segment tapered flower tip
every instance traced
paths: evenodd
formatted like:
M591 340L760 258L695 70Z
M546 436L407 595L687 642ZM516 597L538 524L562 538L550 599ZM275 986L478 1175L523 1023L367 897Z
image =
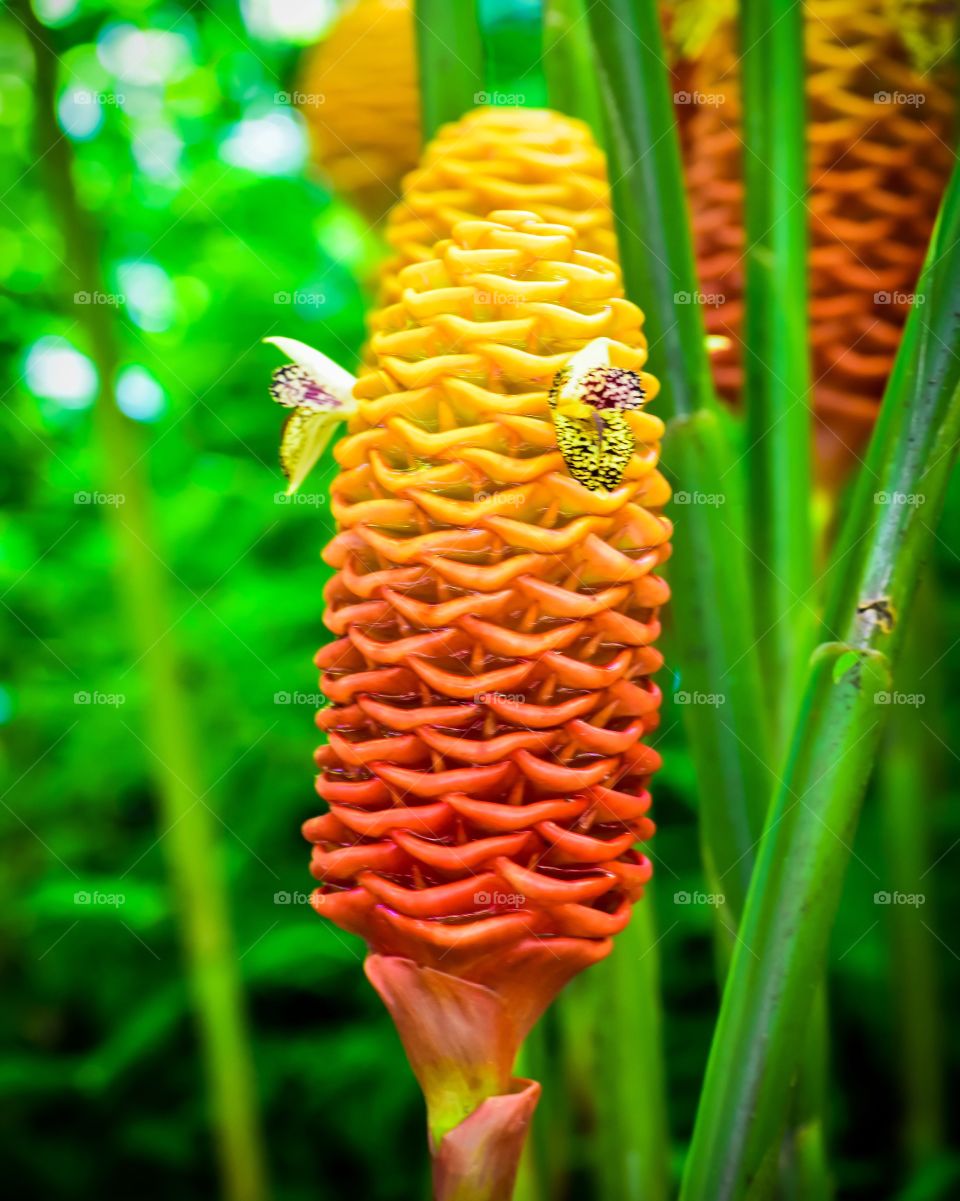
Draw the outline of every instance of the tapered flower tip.
M540 1085L534 1081L514 1080L512 1093L487 1098L468 1118L443 1138L433 1160L433 1184L436 1201L470 1201L478 1197L498 1201L508 1201L512 1197L517 1168L529 1125L540 1094Z
M321 352L297 340L279 336L264 338L265 343L276 345L293 363L274 370L270 391L273 400L290 412L283 428L280 451L281 466L288 481L288 494L295 491L313 468L336 433L340 423L357 411L352 391L357 379Z

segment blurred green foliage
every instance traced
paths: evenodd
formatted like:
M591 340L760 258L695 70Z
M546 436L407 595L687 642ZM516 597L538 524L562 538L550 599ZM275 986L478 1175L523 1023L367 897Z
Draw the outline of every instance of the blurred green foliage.
M0 12L0 243L3 439L0 443L0 754L5 851L0 861L0 952L3 964L0 1134L7 1184L15 1196L207 1199L218 1191L199 1061L142 726L150 701L123 632L115 582L122 571L105 513L84 305L109 305L122 355L117 400L140 426L142 458L121 467L148 480L157 519L154 548L169 575L184 686L228 868L232 920L249 1010L274 1196L285 1201L356 1196L369 1201L410 1201L427 1191L421 1100L388 1018L361 973L362 946L313 915L299 823L319 808L311 786L312 714L326 570L318 558L332 525L322 503L285 504L276 459L280 419L265 389L278 355L259 340L276 332L306 340L348 365L356 361L379 242L347 205L309 178L303 121L288 105L301 41L320 31L330 5L223 5L45 0L39 10L60 63L59 119L75 155L75 187L105 238L104 295L77 296L33 139L33 64L16 12ZM878 804L868 802L833 944L834 1077L831 1122L841 1197L927 1201L960 1193L960 1161L939 1149L913 1174L897 1152L904 1111L897 1077L901 1034L887 910L873 900L891 881ZM678 723L683 681L664 669L663 771L656 781L655 903L662 958L671 1127L678 1158L688 1140L716 1006L711 907L675 899L705 889L698 853L694 776ZM959 700L949 686L958 668L960 494L954 490L938 551L940 582L905 691L924 695L909 735L923 773L909 802L930 826L930 870L921 881L926 903L907 914L917 936L935 939L942 998L956 993L960 940L947 916L957 910L960 825L954 731L960 728ZM944 1021L944 1071L953 1076L960 1054L955 1026ZM334 465L327 459L306 497L319 497Z

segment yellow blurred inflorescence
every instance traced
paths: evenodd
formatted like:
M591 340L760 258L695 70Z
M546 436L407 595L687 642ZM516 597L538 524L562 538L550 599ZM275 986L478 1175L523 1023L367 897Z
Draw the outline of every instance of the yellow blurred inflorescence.
M341 15L326 38L307 55L296 98L309 127L314 160L335 187L371 220L379 220L399 196L401 178L417 163L421 144L419 103L412 0L357 0Z

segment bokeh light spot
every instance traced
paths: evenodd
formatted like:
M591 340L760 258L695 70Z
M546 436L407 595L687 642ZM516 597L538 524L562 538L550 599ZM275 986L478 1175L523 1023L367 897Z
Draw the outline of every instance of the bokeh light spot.
M136 421L151 422L162 416L167 406L166 395L161 385L147 369L136 363L122 369L118 375L116 389L116 403L123 413Z
M53 335L41 337L31 347L26 358L25 377L28 388L34 395L57 402L62 408L83 409L93 404L98 390L98 374L91 359L79 351L65 338Z

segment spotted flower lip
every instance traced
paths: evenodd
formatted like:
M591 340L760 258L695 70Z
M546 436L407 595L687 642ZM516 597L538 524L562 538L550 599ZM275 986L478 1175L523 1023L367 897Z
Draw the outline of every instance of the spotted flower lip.
M280 450L281 466L288 480L288 494L296 491L331 442L341 422L346 420L357 410L353 394L356 378L321 352L298 340L278 336L265 338L263 342L275 345L291 359L292 363L276 369L273 374L270 393L275 402L290 412L283 429Z
M636 447L634 437L625 413L641 410L646 402L646 392L638 372L612 364L610 338L596 338L570 358L569 363L556 374L548 397L559 449L573 478L592 491L614 491L619 485Z
M589 417L593 411L624 410L639 410L646 402L646 393L637 372L613 365L610 358L610 339L598 337L572 357L566 367L557 373L551 392L551 400L556 412L568 417Z
M341 403L307 371L298 365L293 364L274 369L270 390L271 397L284 408L307 408L322 411L333 411Z
M357 378L320 351L298 340L282 336L270 336L263 339L264 343L274 345L308 376L312 378L320 389L329 395L348 413L354 409L353 391Z

